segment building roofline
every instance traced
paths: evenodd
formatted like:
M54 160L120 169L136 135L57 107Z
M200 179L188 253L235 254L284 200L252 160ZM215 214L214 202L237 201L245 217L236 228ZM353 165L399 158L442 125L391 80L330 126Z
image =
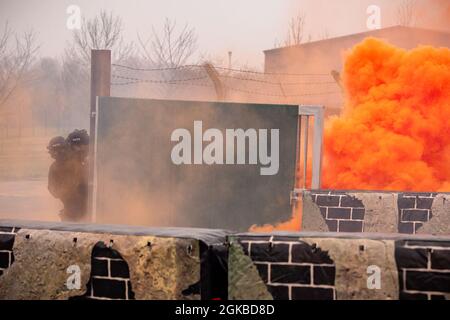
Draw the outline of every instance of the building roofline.
M380 29L372 30L350 34L326 39L303 43L298 45L286 46L278 48L275 48L264 50L263 51L264 54L278 51L291 49L302 48L308 46L316 45L321 43L334 41L357 36L364 36L362 35L371 36L376 36L377 33L380 33L388 30L397 29L413 30L425 32L430 32L450 36L450 32L444 31L444 30L410 27L399 25L388 27Z

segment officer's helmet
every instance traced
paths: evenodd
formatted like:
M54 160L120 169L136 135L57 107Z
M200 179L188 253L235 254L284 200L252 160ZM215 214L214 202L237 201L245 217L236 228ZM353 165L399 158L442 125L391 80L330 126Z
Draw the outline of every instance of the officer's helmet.
M57 157L55 156L61 155L66 151L67 143L66 145L66 141L63 136L58 136L51 139L47 147L48 150L52 157Z
M84 146L89 144L89 136L86 130L82 129L84 130L76 130L69 134L67 138L67 143L71 146Z

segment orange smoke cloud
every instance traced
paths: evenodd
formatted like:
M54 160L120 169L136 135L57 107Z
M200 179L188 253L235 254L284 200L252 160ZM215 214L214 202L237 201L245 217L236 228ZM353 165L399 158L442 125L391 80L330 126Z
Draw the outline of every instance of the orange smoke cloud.
M403 50L376 39L367 39L352 50L347 57L344 70L344 80L346 91L346 102L343 115L327 122L324 143L325 155L323 173L323 187L333 189L409 190L414 191L450 191L450 50L446 48L420 47L410 51Z
M297 203L297 207L293 211L292 215L291 220L274 225L268 224L261 226L254 225L249 228L249 232L255 232L260 233L278 231L297 231L301 229L301 222L302 214L301 216L302 208L302 203L300 198Z
M352 49L347 56L343 75L346 94L344 111L341 116L329 119L326 124L324 144L323 189L387 190L424 191L450 191L450 50L446 48L420 47L410 51L397 48L380 40L369 38ZM294 213L291 220L274 226L253 227L249 230L257 232L301 230L301 211Z

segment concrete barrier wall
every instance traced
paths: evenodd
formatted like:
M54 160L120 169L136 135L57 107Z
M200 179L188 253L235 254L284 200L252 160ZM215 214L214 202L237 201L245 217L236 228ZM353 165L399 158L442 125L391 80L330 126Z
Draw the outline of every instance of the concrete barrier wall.
M207 287L226 277L226 271L215 270L214 278L209 268L211 247L225 241L225 232L217 230L175 229L159 229L73 224L0 221L0 299L175 299L226 298L226 286L220 293L220 288Z
M335 191L320 190L322 191L304 191L302 197L303 202L302 231L360 232L372 232L414 234L431 234L450 235L450 193L415 193L393 192Z
M363 233L310 233L234 234L221 230L167 228L163 229L58 223L44 223L9 221L0 220L0 299L214 299L288 299L299 300L322 299L450 299L450 236L373 234Z
M370 300L450 299L450 237L442 238L434 237L379 235L338 233L311 233L279 234L243 234L232 236L229 258L229 298L237 300L245 299L320 300L348 300L353 299Z

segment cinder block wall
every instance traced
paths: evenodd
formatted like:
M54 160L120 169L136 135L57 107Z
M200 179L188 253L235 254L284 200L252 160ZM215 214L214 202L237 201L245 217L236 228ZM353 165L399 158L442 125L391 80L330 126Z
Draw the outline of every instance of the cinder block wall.
M108 247L103 243L99 243L93 248L91 264L91 272L90 279L87 285L87 292L78 298L93 299L109 299L134 300L134 293L132 290L129 268L127 263L122 257L118 251Z
M19 228L11 227L0 227L0 277L8 267L14 262L13 247L16 232L20 229Z
M322 252L318 247L311 246L292 237L282 236L244 236L239 239L246 253L253 261L263 281L274 299L287 300L327 299L331 300L335 299L335 266L334 261L330 258L326 252Z
M449 298L450 292L450 242L430 242L409 240L411 241L401 241L397 242L395 252L398 270L400 293L400 299L411 300L427 299L429 300Z
M216 246L224 247L226 231L218 230L188 229L162 229L121 226L110 226L56 223L17 222L22 227L14 227L14 220L3 223L0 219L0 299L99 299L106 300L117 299L121 300L144 299L185 299L189 300L218 298L226 300L227 272L220 266L224 263L217 263L212 256ZM79 288L69 288L68 281L74 272L79 274Z
M148 231L142 228L131 234L129 227L119 227L105 234L109 227L69 224L53 224L47 227L41 224L37 230L23 225L14 228L10 222L6 225L0 222L0 298L37 299L128 299L274 299L291 300L390 299L444 299L450 297L450 237L446 236L314 232L259 234L252 233L234 234L213 230L185 230L181 233L163 229ZM80 290L72 292L66 288L67 266L75 262L87 276L83 278ZM368 277L373 267L379 272L380 288L368 288ZM350 216L359 203L354 202L355 206L350 208Z
M397 192L349 191L322 190L312 191L304 191L302 198L303 202L303 226L302 230L309 231L352 232L375 232L412 234L421 233L450 235L450 193L419 193Z
M85 294L73 299L122 299L127 300L134 299L134 294L131 287L130 277L128 264L122 257L119 252L110 248L99 242L93 249L92 253L91 272L90 279L87 286L87 290ZM0 227L0 276L14 263L14 255L13 248L15 237L20 228L14 227Z
M384 299L415 300L450 299L450 237L441 238L418 236L386 235L342 234L318 233L294 233L282 235L269 235L241 234L233 237L232 242L236 249L231 251L234 256L229 259L229 271L230 286L234 292L230 298L249 299L260 297L267 299L298 300ZM378 273L380 286L368 287L373 270ZM248 265L241 262L248 258Z

